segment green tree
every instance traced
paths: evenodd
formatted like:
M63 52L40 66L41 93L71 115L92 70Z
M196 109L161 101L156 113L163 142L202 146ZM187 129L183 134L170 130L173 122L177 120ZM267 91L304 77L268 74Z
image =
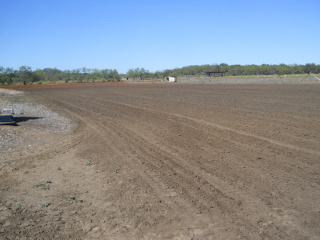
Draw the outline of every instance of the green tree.
M31 67L27 66L21 66L17 72L16 71L17 79L19 83L24 85L31 84L40 80L38 76L32 72Z
M14 83L15 76L14 71L12 68L8 68L0 67L0 84L3 85L10 85Z
M144 69L145 68L136 68L134 69L130 69L127 71L127 75L130 79L137 80L141 80L147 78L147 77L149 73L149 71Z
M306 65L305 63L304 72L305 73L315 73L316 67L317 66L313 63L307 63Z
M278 74L281 75L289 74L290 73L289 68L286 64L280 64L278 67Z
M300 74L304 73L304 67L301 65L294 64L289 66L290 68L290 73L293 74Z

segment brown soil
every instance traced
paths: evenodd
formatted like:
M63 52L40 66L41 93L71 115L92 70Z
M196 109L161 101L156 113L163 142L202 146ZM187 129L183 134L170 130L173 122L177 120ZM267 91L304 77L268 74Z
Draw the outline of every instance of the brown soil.
M0 177L0 239L320 239L320 84L256 85L115 84L71 84L29 88L23 89L53 110L69 116L78 126L71 133L56 133L51 140L19 155L17 151L0 157L1 164ZM46 138L45 134L39 137Z

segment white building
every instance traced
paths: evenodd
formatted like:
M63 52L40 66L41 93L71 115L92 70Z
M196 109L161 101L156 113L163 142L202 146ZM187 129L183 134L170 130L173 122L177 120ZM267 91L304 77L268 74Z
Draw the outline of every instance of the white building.
M166 77L166 80L169 82L177 82L177 79L174 77Z

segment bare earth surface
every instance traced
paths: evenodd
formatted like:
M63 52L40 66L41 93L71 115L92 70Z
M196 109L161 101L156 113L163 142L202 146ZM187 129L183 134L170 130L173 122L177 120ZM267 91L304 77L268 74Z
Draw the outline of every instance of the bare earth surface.
M30 136L30 140L37 143L28 148L19 148L0 155L0 239L254 239L320 239L320 84L255 85L147 84L71 84L58 86L46 86L21 89L51 110L71 119L75 126L71 130L62 132L33 130L36 136ZM21 126L0 126L2 128L22 129L20 133L29 129L21 121ZM33 119L33 124L37 123L38 119Z

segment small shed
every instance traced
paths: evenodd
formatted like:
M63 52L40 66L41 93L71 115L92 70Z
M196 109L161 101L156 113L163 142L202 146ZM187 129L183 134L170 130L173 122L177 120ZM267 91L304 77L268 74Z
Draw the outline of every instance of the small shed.
M174 77L166 77L166 80L169 82L177 82L177 79Z
M223 77L225 73L226 72L220 71L212 71L208 72L205 72L205 74L209 77L213 76L216 77Z

